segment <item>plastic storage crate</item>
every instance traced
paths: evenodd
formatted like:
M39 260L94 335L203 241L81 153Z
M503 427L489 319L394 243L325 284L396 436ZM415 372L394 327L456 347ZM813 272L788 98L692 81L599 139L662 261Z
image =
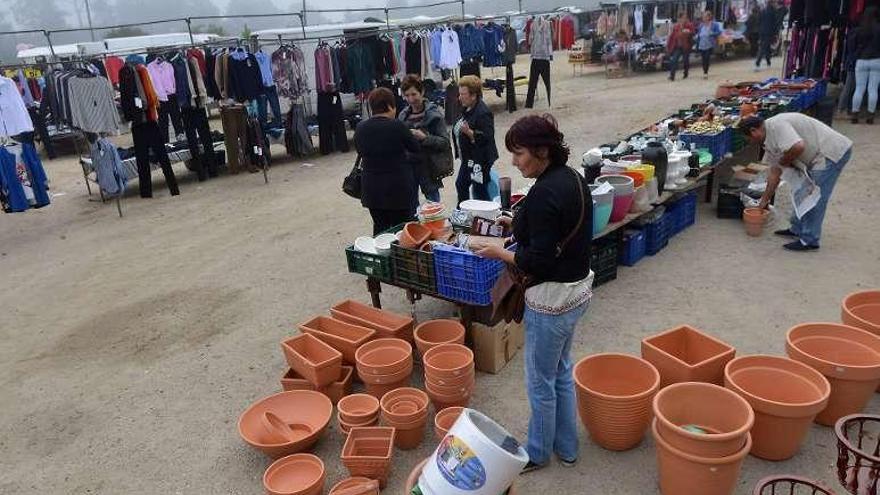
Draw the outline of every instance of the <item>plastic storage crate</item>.
M695 144L697 148L703 148L708 150L712 155L714 164L720 161L727 153L731 151L733 130L729 127L715 134L694 134L683 132L679 136L680 141L689 145Z
M349 272L360 274L387 282L392 280L392 275L391 256L386 256L366 253L356 250L352 245L345 249L347 263Z
M491 304L491 291L504 266L502 261L493 259L483 258L467 250L453 246L439 244L434 247L434 263L437 291L440 295L449 299L465 303L483 306Z
M672 226L672 216L668 212L664 212L656 217L653 221L644 226L643 231L645 235L646 247L646 254L650 255L654 255L667 246L670 235L670 230Z
M620 264L627 266L633 266L645 256L646 252L646 242L644 233L640 230L625 230L623 237L622 247L620 251Z
M618 242L616 238L605 238L593 241L591 255L590 266L594 274L593 288L598 287L617 278L618 252Z
M396 240L391 246L391 261L393 281L401 286L432 293L436 292L436 279L433 253L419 250L402 247Z
M674 236L695 223L697 198L695 191L691 191L667 207L667 214L669 217L669 237Z

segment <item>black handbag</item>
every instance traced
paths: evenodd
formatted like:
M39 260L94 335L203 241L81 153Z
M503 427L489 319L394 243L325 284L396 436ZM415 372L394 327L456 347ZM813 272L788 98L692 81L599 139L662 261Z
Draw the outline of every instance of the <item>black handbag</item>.
M454 172L454 160L451 147L447 147L443 152L436 152L428 153L428 165L430 177L439 181L446 177L452 176Z
M361 199L362 191L362 180L361 157L359 154L349 174L343 179L342 189L345 194L356 199Z

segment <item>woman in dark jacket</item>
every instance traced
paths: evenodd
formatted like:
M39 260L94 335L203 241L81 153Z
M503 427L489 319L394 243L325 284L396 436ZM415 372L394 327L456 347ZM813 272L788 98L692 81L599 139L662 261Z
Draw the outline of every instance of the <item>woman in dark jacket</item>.
M419 77L415 75L409 75L401 82L401 90L408 106L403 109L398 118L411 130L413 135L420 144L421 153L407 155L416 170L417 180L423 194L428 201L439 202L443 176L438 177L434 176L432 162L452 161L450 142L447 132L444 116L439 107L425 99L423 84Z
M413 219L418 200L417 196L415 172L412 165L406 158L406 151L415 153L420 150L419 145L409 129L396 118L395 96L386 88L376 88L369 94L368 101L373 117L358 124L354 137L355 145L361 159L362 177L362 187L361 200L363 206L369 209L373 222L373 235L381 233L396 225Z
M859 27L855 31L856 58L855 69L855 88L852 100L852 123L858 123L862 103L866 93L868 97L868 115L866 120L867 124L873 124L878 101L878 91L880 91L880 22L878 22L878 11L876 7L870 6L863 12Z
M494 116L482 99L482 82L477 76L465 76L459 79L459 100L463 109L462 117L454 126L453 134L460 163L456 186L459 204L471 197L470 191L473 184L475 199L490 200L488 189L491 168L498 156L494 133Z
M527 390L531 409L527 450L531 458L524 471L530 471L546 466L552 454L556 454L564 465L574 464L578 455L576 400L570 352L575 327L587 308L592 295L593 272L589 269L592 234L592 201L589 187L581 175L566 165L569 151L553 117L532 115L521 118L510 128L505 139L506 148L513 154L513 164L525 178L536 180L512 221L514 238L517 244L515 253L496 246L487 246L477 251L481 256L499 259L514 265L527 275L529 281L525 296L525 359Z

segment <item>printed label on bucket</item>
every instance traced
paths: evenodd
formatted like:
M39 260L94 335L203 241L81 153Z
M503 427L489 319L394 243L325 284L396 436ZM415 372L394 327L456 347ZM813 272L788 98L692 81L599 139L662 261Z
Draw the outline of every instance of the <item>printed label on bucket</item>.
M486 482L486 472L483 464L470 448L463 440L452 435L447 435L441 443L436 456L438 469L448 483L459 489L471 491L480 489Z

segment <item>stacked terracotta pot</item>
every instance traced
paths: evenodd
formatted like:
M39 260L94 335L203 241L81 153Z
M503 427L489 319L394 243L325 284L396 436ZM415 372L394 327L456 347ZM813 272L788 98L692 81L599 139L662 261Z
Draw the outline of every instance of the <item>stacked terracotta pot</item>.
M414 322L412 317L408 317L377 308L352 300L345 300L331 307L330 312L335 319L375 330L378 338L398 338L412 342L413 326Z
M358 374L365 385L367 393L379 399L387 392L408 385L413 368L412 346L405 340L394 338L381 338L369 342L360 347L356 353L356 365Z
M607 449L619 451L633 448L641 442L648 427L651 417L651 403L660 383L660 376L657 370L645 360L630 355L609 353L589 356L578 362L573 372L577 388L578 408L581 419L594 442Z
M475 377L474 356L472 351L464 345L451 343L438 345L427 350L422 358L425 372L425 384L427 393L438 412L449 407L467 407L475 387Z
M372 396L367 394L353 394L345 397L340 400L337 405L337 418L341 432L348 434L352 427L367 427L376 425L379 419L380 407L379 400Z
M435 436L438 441L442 441L443 439L458 419L464 409L463 407L449 407L439 411L435 414L434 427Z
M422 391L415 388L403 387L391 391L385 394L380 401L382 424L396 429L395 446L403 450L415 449L421 442L424 436L428 414L428 396Z
M320 388L328 386L340 378L342 370L342 353L310 334L302 334L282 341L281 346L289 366L316 388Z
M461 323L455 320L447 319L438 319L424 322L418 325L414 331L414 338L419 355L422 356L433 347L442 344L450 343L463 344L465 336L465 328Z
M754 422L754 413L748 402L734 392L712 384L693 382L685 382L668 386L656 394L653 403L655 418L652 426L657 454L661 492L665 495L724 495L734 493L742 464L753 444L749 432Z
M380 483L380 487L384 488L390 471L392 454L394 450L395 429L391 427L355 427L350 430L342 451L341 458L343 463L349 471L351 476L360 477L376 480Z

